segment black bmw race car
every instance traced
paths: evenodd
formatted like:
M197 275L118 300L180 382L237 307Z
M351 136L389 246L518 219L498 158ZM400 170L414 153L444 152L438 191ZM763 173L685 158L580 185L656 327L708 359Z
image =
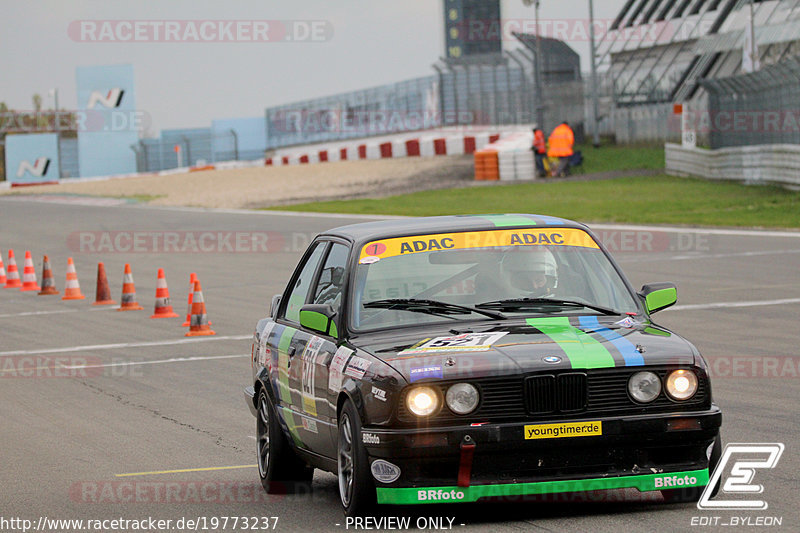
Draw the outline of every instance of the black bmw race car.
M259 475L266 491L279 492L310 481L314 467L337 474L342 505L347 515L361 514L373 504L426 504L592 490L631 488L662 492L669 501L697 500L720 456L721 410L713 403L706 363L693 344L651 321L651 314L676 303L676 287L670 283L652 283L635 292L607 251L586 226L559 218L525 214L420 218L358 224L337 228L316 237L301 259L283 294L274 296L270 315L257 323L252 350L252 380L245 389L245 399L256 420Z

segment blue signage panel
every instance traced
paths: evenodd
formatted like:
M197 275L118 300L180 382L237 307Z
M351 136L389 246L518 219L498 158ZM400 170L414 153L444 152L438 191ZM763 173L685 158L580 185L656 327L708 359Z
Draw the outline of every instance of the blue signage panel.
M7 135L5 141L6 179L13 185L20 185L57 182L59 178L59 164L58 139L56 133L47 133L43 134L29 134Z
M142 114L136 110L134 94L134 73L132 65L115 65L109 66L77 67L77 73L79 169L81 177L88 177L131 173L136 172L136 157L132 147L138 143L139 131L142 126Z

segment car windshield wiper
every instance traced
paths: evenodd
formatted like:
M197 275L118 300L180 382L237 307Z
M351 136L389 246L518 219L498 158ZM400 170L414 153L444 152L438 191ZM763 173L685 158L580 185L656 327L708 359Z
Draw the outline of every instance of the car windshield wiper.
M550 298L517 298L515 299L508 299L486 302L478 304L474 307L481 309L493 309L514 310L528 308L538 308L547 306L570 307L581 307L591 309L606 315L614 316L622 314L618 311L610 308L579 301L566 300Z
M409 299L393 298L373 301L364 303L363 308L375 308L394 309L433 314L440 314L444 315L453 314L469 314L471 313L480 314L491 318L504 320L508 318L500 312L491 310L459 305L441 301L426 299Z

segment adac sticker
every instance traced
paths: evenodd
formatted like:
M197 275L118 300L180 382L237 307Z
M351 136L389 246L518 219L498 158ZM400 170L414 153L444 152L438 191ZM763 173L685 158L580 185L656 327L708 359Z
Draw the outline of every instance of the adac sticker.
M550 229L534 228L510 230L502 229L469 232L434 234L400 237L370 242L361 249L360 258L369 256L383 259L408 254L455 249L464 249L496 247L546 245L551 246L573 246L599 249L598 245L588 233L578 228L556 228Z
M344 371L345 374L360 380L364 375L371 364L371 362L363 358L353 356L350 360L346 367Z
M492 345L509 332L491 332L489 333L471 333L458 335L454 336L433 338L423 344L414 346L398 353L398 355L410 355L431 353L438 352L477 352L490 350Z
M443 378L443 371L441 366L437 365L433 366L418 367L411 368L410 373L410 382L414 382L422 379L429 378Z

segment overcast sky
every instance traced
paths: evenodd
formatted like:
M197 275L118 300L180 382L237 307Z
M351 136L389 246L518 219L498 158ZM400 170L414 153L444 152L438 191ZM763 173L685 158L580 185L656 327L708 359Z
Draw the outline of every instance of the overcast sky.
M268 106L368 87L433 74L431 66L444 52L442 0L80 0L0 0L0 99L13 109L32 109L31 95L41 93L45 109L53 106L47 90L58 86L60 108L76 108L75 68L79 66L133 63L137 107L152 117L151 133L171 127L208 127L212 119L261 116ZM241 42L186 42L182 36L169 42L152 42L152 36L168 21L184 21L180 31L186 31L186 20L207 37L227 35L218 23L232 20L245 21ZM254 21L287 21L316 21L317 42L248 42L251 33L273 39L283 25L269 22L267 32ZM542 0L541 19L567 22L571 28L588 17L588 0ZM89 38L100 38L104 21L157 21L142 28L145 42L90 42ZM502 17L516 24L531 23L535 12L520 0L502 0ZM595 1L595 18L612 20L625 0ZM588 41L579 36L569 43L582 55L582 70L588 71ZM129 25L114 22L116 38L127 38ZM301 37L310 22L302 22L294 29ZM508 40L505 48L517 48L516 41ZM201 28L201 21L212 21ZM91 24L100 24L93 32Z

